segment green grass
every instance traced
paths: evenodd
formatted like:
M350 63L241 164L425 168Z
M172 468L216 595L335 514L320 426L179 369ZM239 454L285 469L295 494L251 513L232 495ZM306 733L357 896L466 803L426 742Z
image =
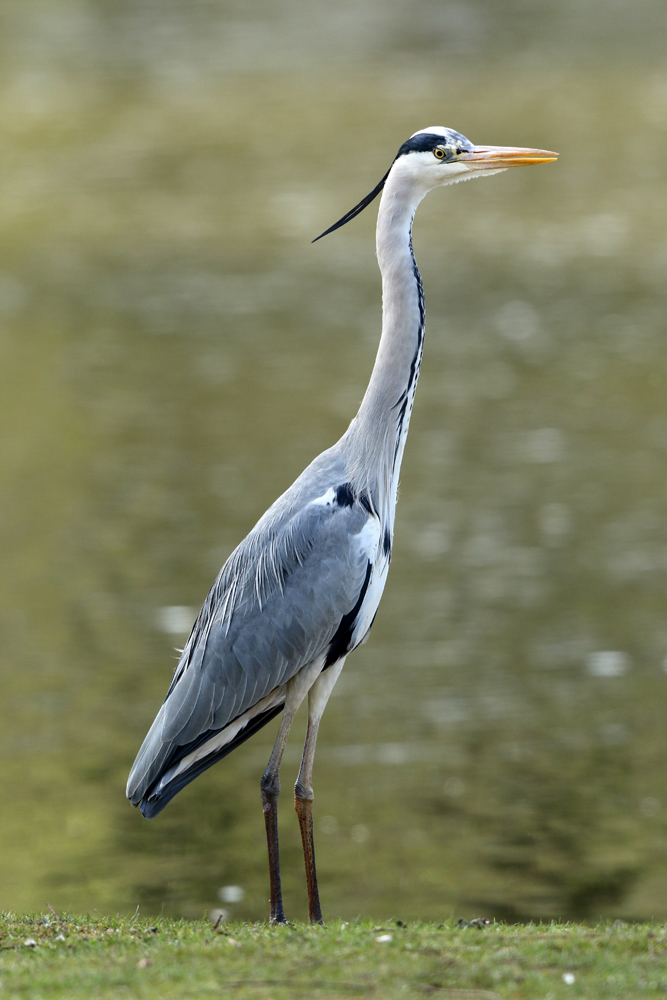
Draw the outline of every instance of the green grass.
M569 924L460 926L455 923L401 925L393 920L380 927L368 922L332 922L323 928L304 925L273 927L266 924L228 923L216 929L208 922L71 916L16 916L8 913L0 918L0 995L4 998L54 998L108 1000L122 998L207 998L221 995L262 1000L364 997L386 998L445 997L472 1000L486 998L621 998L635 1000L667 993L667 930L659 925L606 924L595 927Z

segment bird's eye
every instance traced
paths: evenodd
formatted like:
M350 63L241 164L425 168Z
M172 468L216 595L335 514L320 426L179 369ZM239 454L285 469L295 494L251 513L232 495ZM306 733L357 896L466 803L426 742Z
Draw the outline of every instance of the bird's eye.
M434 155L437 159L442 160L446 158L447 152L445 148L441 147L436 147L434 150Z

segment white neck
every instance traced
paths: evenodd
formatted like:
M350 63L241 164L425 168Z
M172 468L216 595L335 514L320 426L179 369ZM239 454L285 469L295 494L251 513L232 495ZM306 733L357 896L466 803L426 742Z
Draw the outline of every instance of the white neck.
M396 168L401 165L398 160L387 179L379 208L377 227L377 255L382 277L383 314L381 339L370 381L359 410L343 439L354 457L350 470L350 477L357 487L368 492L379 513L388 517L392 526L398 478L421 362L424 333L423 292L411 245L411 227L415 210L427 191L406 172Z

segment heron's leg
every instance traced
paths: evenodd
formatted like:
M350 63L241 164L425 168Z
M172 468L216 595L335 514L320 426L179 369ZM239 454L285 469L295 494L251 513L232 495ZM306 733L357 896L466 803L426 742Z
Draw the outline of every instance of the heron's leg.
M286 923L282 899L279 857L279 847L277 813L277 803L280 790L279 771L284 749L294 716L294 712L289 713L286 706L277 737L266 769L260 783L267 838L270 885L270 921L277 923Z
M295 808L299 821L303 846L308 898L309 919L311 923L323 923L318 887L315 860L312 809L314 795L312 785L312 773L317 736L321 718L332 690L344 665L344 658L320 674L310 689L307 730L300 770L295 787Z
M318 664L305 667L287 683L284 711L279 730L267 767L262 777L260 785L267 836L270 883L270 920L275 923L286 923L282 899L279 857L279 847L277 813L277 806L280 789L279 772L285 746L294 717L298 709L322 665Z

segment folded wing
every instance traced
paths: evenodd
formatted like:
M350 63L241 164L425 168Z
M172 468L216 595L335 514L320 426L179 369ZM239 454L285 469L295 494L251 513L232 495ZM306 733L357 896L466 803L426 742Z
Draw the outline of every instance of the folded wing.
M144 815L154 816L181 788L225 753L212 754L176 776L178 763L239 720L244 724L224 752L228 752L282 709L279 689L301 669L328 650L343 618L354 609L368 580L369 556L362 532L369 519L369 511L357 503L343 506L315 501L296 511L276 516L269 511L227 561L209 594L186 645L165 700L137 756L128 781L127 795L135 806L141 802ZM258 706L256 719L251 709Z

